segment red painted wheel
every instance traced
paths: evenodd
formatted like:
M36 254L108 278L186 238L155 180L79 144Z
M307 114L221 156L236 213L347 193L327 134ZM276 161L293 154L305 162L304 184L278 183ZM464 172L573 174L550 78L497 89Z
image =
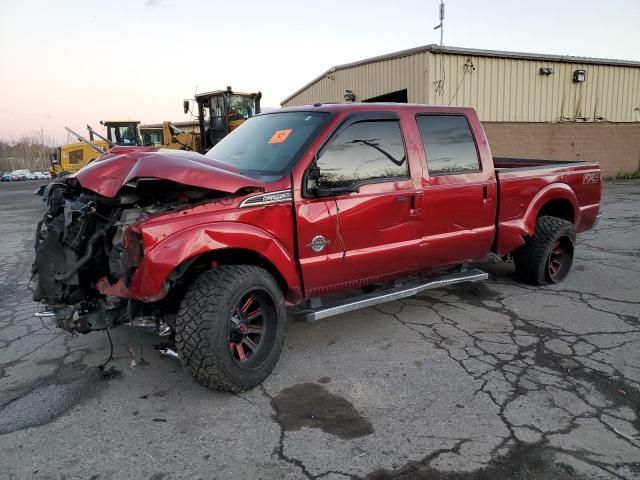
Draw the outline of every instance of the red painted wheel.
M574 225L570 222L559 218L548 216L542 216L537 220L534 235L526 239L524 245L514 252L513 256L517 275L519 279L533 285L541 285L562 282L568 275L572 266L576 233Z
M212 270L204 272L191 284L181 303L176 320L176 345L180 360L199 383L210 388L235 392L246 390L259 384L270 374L277 362L283 347L286 319L283 295L279 284L271 274L258 266L246 265L222 265Z
M563 281L566 277L570 270L573 258L573 248L571 240L567 237L561 237L554 242L549 252L548 263L548 274L549 280L553 283L557 283Z
M233 307L229 320L229 350L235 362L243 363L251 360L259 356L264 348L269 348L266 344L271 337L271 331L274 327L274 320L270 314L273 310L272 300L264 291L255 290L241 296Z

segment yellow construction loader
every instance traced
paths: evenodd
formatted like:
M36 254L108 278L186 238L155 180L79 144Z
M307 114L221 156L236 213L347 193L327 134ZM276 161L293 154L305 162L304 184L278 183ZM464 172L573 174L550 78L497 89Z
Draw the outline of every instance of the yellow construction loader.
M244 93L232 91L230 86L225 90L218 90L195 95L194 100L198 108L198 120L194 122L185 122L175 123L166 121L162 123L145 125L140 126L143 146L157 146L163 148L195 151L205 153L223 138L249 118L260 113L260 103L261 93ZM184 100L184 114L190 113L190 100Z
M198 110L198 121L200 129L200 142L199 151L204 154L223 138L249 118L260 113L260 100L262 96L261 92L253 93L234 92L229 85L226 90L219 90L194 95ZM190 101L185 99L183 106L185 115L190 112Z
M163 148L193 151L199 151L200 143L199 125L194 122L184 122L177 124L166 121L160 124L152 124L140 126L140 130L143 146L155 146Z
M52 178L73 174L108 150L115 145L126 146L142 146L139 128L139 121L101 121L100 123L106 127L107 131L106 137L99 134L88 125L89 140L67 127L64 128L79 140L78 141L58 147L56 152L50 155L50 171Z

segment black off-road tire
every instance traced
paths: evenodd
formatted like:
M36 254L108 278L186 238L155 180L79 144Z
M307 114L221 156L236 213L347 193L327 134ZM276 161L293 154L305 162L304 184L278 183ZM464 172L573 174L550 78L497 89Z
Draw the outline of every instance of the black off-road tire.
M223 265L213 270L202 273L192 284L183 299L176 320L176 346L180 361L186 367L197 382L208 388L236 393L255 387L269 376L279 359L284 344L286 316L282 291L272 275L260 267L248 265ZM275 325L271 339L261 361L246 366L234 361L230 348L229 329L230 315L239 299L253 289L259 289L271 298Z
M520 281L533 285L543 285L553 283L558 283L565 279L571 267L576 235L575 226L570 222L553 216L542 216L537 220L534 235L527 238L524 245L515 251L513 257L516 269L516 276ZM567 254L561 275L554 276L549 273L549 263L553 247L558 241L563 242Z

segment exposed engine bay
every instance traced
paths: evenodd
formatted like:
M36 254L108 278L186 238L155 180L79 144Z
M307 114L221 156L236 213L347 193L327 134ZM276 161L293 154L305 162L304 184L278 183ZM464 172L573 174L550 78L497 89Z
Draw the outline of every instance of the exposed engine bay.
M32 269L32 282L35 300L43 303L56 316L58 326L70 332L86 333L128 322L146 323L160 329L161 325L171 324L171 308L162 308L158 305L132 301L124 295L104 295L99 290L115 291L119 288L125 292L143 255L143 242L136 224L153 216L228 197L228 193L185 185L162 179L135 179L124 185L116 197L108 198L82 188L75 178L70 177L52 184L45 194L49 208L36 229L36 257Z

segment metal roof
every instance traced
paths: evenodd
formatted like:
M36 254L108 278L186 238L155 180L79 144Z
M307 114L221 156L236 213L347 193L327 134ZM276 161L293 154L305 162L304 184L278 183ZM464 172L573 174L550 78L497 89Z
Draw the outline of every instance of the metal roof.
M256 97L259 93L238 92L227 89L228 90L217 90L208 92L198 93L193 96L196 98L203 97L207 97L216 95L227 94L242 96L249 97Z
M179 128L184 127L199 126L199 122L196 120L197 121L192 121L172 122L168 122ZM140 128L162 128L164 122L160 123L158 123L141 125Z
M528 60L584 64L593 64L630 67L640 68L640 61L635 61L619 59L612 59L564 55L544 54L491 50L446 46L442 46L435 44L430 44L412 48L335 66L330 68L284 99L281 104L285 103L312 85L333 72L363 65L427 52L436 53L445 53L457 55L466 55L486 57L493 57Z

